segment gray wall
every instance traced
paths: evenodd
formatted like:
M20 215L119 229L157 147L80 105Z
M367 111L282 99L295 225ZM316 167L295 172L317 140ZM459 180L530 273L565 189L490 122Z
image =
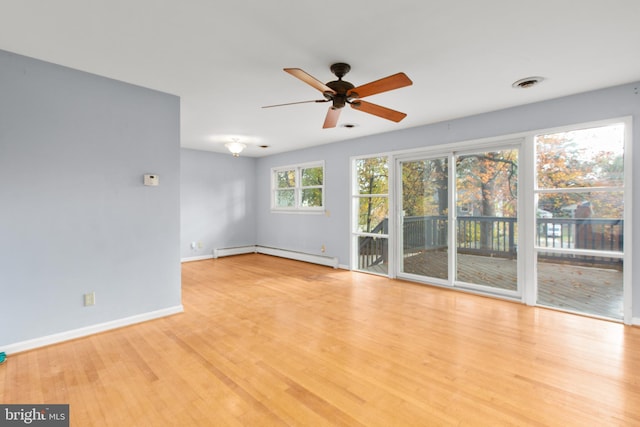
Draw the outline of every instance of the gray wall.
M179 239L179 98L51 64L0 51L0 349L6 345L181 305ZM160 175L160 187L144 187L141 179L146 172ZM90 307L83 307L83 294L95 290L97 303Z
M637 128L640 117L640 83L630 84L489 113L436 124L351 140L258 159L256 172L257 244L320 254L321 245L326 244L326 255L337 256L341 265L349 265L350 223L349 213L350 193L350 156L381 153L396 150L422 147L504 135L533 130L626 116L632 116ZM270 168L317 160L325 160L326 190L326 207L330 212L330 216L282 214L270 212ZM633 287L633 317L640 317L640 272L635 273ZM640 164L640 132L636 129L632 143L634 164ZM637 219L640 206L640 185L634 185L633 210ZM640 242L640 224L636 224L632 234L633 241ZM633 265L640 265L640 247L633 254ZM633 182L638 183L638 172L633 170Z
M255 245L255 226L256 222L255 195L255 159L244 157L235 158L230 155L186 149L181 149L181 234L180 253L182 259L211 256L215 248L226 248L251 245ZM196 243L196 249L191 249L191 243Z
M349 222L350 208L350 169L349 158L359 141L345 141L338 143L321 146L258 159L256 171L257 245L272 247L314 254L338 257L341 266L348 266L350 234ZM270 199L270 171L272 167L292 165L321 160L325 160L325 207L327 214L272 213ZM324 244L326 252L322 254L321 249Z

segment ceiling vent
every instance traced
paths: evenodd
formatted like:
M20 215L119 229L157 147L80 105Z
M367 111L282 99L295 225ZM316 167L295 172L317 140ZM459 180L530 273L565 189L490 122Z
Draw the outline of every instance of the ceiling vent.
M518 89L523 89L530 88L537 85L543 81L544 79L543 77L539 77L535 76L537 77L529 77L518 80L512 84L512 87Z
M354 123L345 123L340 126L344 128L351 129L357 127L358 125Z

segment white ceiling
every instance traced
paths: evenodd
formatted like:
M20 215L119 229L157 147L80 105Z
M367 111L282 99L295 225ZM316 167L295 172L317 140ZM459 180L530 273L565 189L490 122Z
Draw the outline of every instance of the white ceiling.
M243 156L262 156L357 137L421 125L640 80L640 0L483 0L436 1L432 0L328 0L312 2L287 0L0 0L0 49L177 95L181 97L181 145L188 148L225 152L224 143L235 137L248 144ZM371 97L366 100L409 114L398 124L348 108L343 110L337 128L321 129L328 104L305 104L266 109L260 106L323 98L318 91L282 71L284 67L299 67L323 82L335 80L328 67L335 62L348 62L353 69L345 78L356 86L402 71L413 80L414 85ZM511 87L512 82L527 76L544 76L544 84L519 91ZM358 124L352 130L339 126L346 123Z

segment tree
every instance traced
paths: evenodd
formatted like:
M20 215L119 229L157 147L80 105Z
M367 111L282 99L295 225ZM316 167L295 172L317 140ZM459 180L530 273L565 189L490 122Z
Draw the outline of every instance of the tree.
M301 206L309 206L318 207L323 206L323 196L321 187L323 184L324 179L323 166L314 166L316 167L304 168L301 171Z
M456 160L457 182L457 207L470 206L474 216L489 217L501 216L510 217L517 217L517 186L518 150L504 150L496 152L487 152L475 154L458 156ZM492 248L494 236L493 222L488 221L480 221L479 239L481 248Z
M457 198L459 206L466 204L472 205L477 216L517 216L517 175L518 167L517 150L505 150L498 152L489 152L477 154L458 156L456 168L457 174Z
M448 158L438 159L422 160L406 162L402 164L403 208L405 216L438 216L447 215L448 211Z
M623 209L621 192L592 192L589 188L621 186L623 181L623 166L622 141L612 141L607 149L603 149L604 144L600 143L599 148L585 139L581 132L597 132L600 128L581 131L560 133L538 136L536 140L538 189L584 188L585 192L573 193L550 193L542 195L539 200L539 207L553 213L554 217L571 217L573 210L568 207L576 207L585 202L592 202L595 217L621 218Z
M363 232L372 232L378 225L383 226L383 222L388 218L388 202L387 198L388 190L388 166L386 157L372 157L374 158L360 159L356 163L358 194L370 196L360 198L359 211L359 225ZM386 197L376 197L376 195L381 195Z

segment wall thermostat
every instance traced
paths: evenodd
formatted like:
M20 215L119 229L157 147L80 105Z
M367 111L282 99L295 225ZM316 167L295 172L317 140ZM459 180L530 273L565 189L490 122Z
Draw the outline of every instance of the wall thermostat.
M144 185L147 186L158 186L159 184L159 176L155 174L145 174L144 177Z

